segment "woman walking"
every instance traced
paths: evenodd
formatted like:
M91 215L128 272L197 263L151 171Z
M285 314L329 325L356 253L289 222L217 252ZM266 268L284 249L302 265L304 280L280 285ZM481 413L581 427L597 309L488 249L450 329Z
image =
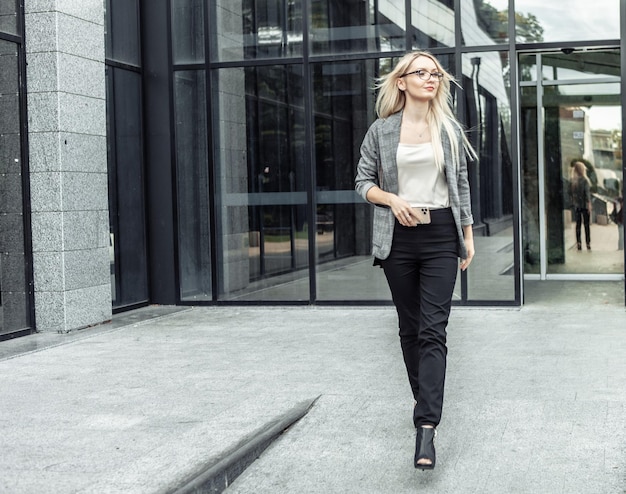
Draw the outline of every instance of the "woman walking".
M413 419L417 431L414 466L423 470L435 468L434 437L442 415L447 352L446 331L458 268L467 269L474 255L471 206L466 157L474 159L476 155L451 109L450 83L454 81L432 54L420 51L404 55L390 73L379 80L376 107L378 118L370 127L362 143L355 184L357 192L366 200L375 205L372 237L374 264L383 267L398 315L400 343L414 400Z
M591 250L590 227L591 195L590 190L591 186L589 178L587 176L586 167L584 163L580 161L575 161L573 165L572 190L572 198L575 211L577 251L582 249L581 234L581 223L584 224L586 246L587 250Z

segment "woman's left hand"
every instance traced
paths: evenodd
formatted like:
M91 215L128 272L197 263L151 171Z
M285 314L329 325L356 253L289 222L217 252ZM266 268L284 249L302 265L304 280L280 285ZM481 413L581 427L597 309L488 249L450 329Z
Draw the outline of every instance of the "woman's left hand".
M467 251L467 257L461 260L460 264L460 268L463 272L468 268L474 256L475 252L474 243L473 238L465 238L465 244Z

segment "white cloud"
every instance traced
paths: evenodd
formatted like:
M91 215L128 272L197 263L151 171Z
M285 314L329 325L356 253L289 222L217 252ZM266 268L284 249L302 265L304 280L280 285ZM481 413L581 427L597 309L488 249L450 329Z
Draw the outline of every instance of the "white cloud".
M544 0L515 0L516 12L526 15L530 13L534 15L544 29L544 41L572 41L596 39L617 39L620 35L620 15L619 0L570 0L566 2L548 2Z
M621 130L622 126L621 117L621 106L593 106L588 109L587 113L589 117L589 122L591 129L616 130Z

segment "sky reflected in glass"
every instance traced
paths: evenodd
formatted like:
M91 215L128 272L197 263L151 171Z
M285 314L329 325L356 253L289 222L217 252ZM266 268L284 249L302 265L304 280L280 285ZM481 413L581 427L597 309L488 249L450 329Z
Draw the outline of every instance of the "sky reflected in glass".
M543 30L542 39L533 41L553 42L560 41L577 41L597 39L618 39L620 34L620 15L619 0L598 0L591 2L587 0L571 0L567 2L547 2L543 0L515 0L516 15L522 14L527 19L530 13L535 17L539 25ZM517 34L518 42L526 42L522 37L521 27L518 23ZM501 0L488 2L497 7Z

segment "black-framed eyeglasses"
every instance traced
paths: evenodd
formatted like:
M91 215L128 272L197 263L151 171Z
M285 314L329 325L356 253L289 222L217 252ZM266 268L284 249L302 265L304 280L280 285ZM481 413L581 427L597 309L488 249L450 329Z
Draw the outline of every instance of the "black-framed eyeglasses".
M444 78L444 74L440 72L432 72L432 73L422 69L406 73L400 76L401 77L409 76L410 75L415 74L421 79L427 81L432 77L440 82Z

